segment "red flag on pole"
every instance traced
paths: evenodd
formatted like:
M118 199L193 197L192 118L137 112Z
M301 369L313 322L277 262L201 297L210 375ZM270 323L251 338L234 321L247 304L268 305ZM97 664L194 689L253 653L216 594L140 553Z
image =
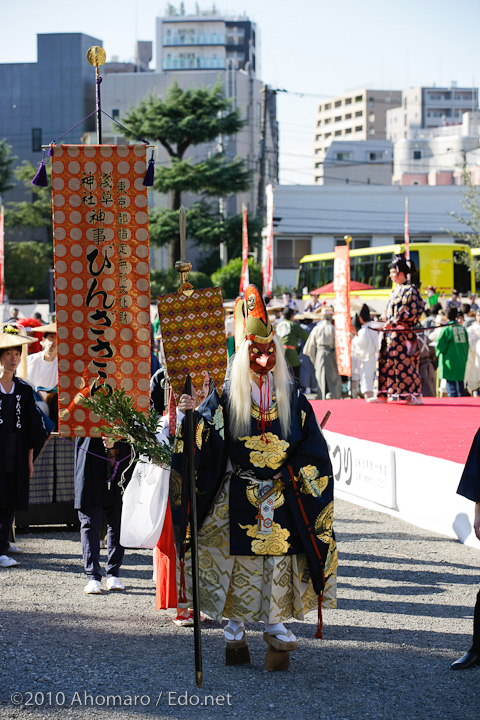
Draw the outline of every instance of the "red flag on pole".
M410 259L410 237L409 230L408 207L408 196L405 200L405 215L404 234L405 254L405 258L408 262Z
M242 258L243 262L239 290L240 294L244 293L249 284L248 251L248 238L247 215L247 208L244 203L242 206L243 219L242 232L243 243L242 252Z
M351 328L350 309L350 263L349 246L347 242L347 246L335 246L334 275L335 309L334 321L335 325L335 341L338 371L340 375L351 377L352 373L351 354L351 337L350 332Z
M4 209L3 204L0 209L0 304L3 304L4 300Z
M267 212L267 231L264 252L262 267L263 285L263 292L264 296L272 297L273 291L273 217L274 213L273 200L269 206Z

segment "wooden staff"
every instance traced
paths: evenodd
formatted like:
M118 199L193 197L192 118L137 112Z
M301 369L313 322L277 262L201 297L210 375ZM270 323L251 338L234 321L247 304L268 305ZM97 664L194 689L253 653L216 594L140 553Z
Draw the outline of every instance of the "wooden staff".
M190 520L192 579L193 612L194 626L195 670L197 688L201 688L203 678L200 609L199 596L198 556L198 536L196 502L196 492L194 458L194 435L193 410L189 409L185 412L184 430L185 475L184 480L186 480L189 492L190 510L189 516ZM190 296L193 292L193 288L187 281L188 272L191 268L191 264L186 262L185 256L186 236L186 226L185 211L182 205L180 209L179 221L181 258L175 265L176 270L180 273L181 281L179 291ZM193 395L191 377L188 373L185 383L185 393L192 397Z

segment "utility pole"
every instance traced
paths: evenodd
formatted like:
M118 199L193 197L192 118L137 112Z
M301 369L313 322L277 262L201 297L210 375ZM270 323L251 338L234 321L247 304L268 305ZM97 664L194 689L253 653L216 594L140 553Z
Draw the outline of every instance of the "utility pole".
M259 163L258 188L257 215L263 222L265 213L265 181L266 159L266 134L267 122L268 96L269 90L268 85L265 85L261 92L263 92L262 117L261 122L261 133L260 140Z

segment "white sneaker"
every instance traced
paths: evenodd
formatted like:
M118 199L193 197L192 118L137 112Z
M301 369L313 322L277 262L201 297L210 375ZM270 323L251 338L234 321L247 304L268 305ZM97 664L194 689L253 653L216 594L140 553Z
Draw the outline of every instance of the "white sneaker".
M23 550L19 547L11 543L9 543L8 550L8 552L13 553L23 553Z
M112 590L123 591L125 588L124 584L122 583L118 577L110 575L108 575L107 578L106 582L108 590Z
M87 594L101 594L101 585L100 581L93 579L91 579L84 588L84 592Z
M1 555L0 558L0 567L8 568L9 567L17 566L19 563L15 560L11 558L6 555Z

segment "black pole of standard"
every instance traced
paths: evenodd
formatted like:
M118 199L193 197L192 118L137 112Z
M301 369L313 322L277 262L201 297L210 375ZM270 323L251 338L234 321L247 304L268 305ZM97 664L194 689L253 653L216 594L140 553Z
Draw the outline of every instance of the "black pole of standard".
M202 663L201 627L200 614L198 560L198 537L196 503L196 493L194 459L194 435L193 410L187 410L185 416L185 444L187 481L189 490L190 508L191 553L192 571L192 585L194 625L195 668L196 684L198 688L202 687L203 676ZM185 393L192 396L192 383L190 375L187 375L185 386Z

